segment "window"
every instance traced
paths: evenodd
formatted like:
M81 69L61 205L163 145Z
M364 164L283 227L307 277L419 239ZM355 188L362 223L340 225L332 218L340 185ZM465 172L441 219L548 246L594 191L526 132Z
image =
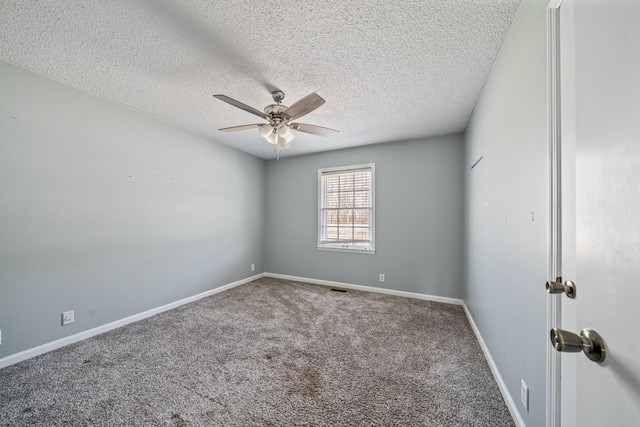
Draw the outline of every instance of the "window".
M374 186L375 164L370 164L362 165L322 169L318 169L319 183L319 216L318 249L375 254L374 239Z

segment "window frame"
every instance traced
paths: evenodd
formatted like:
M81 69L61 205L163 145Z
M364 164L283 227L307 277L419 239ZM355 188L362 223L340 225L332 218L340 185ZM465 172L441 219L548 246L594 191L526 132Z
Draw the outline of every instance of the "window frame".
M317 212L318 216L317 235L317 249L321 251L342 252L362 254L374 255L376 251L375 246L375 163L364 164L325 168L318 169L318 199ZM366 247L357 246L354 244L335 243L331 244L322 242L323 214L324 207L323 202L326 198L324 198L322 180L324 174L329 175L346 174L350 172L355 172L360 170L370 170L371 174L369 193L370 197L369 220L369 245Z

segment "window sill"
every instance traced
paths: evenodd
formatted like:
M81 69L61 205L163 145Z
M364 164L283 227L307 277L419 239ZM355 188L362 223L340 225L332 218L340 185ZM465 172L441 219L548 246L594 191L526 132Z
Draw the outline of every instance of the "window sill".
M317 246L318 251L338 252L351 253L356 254L371 255L375 255L375 249L363 249L353 248L333 247L321 246Z

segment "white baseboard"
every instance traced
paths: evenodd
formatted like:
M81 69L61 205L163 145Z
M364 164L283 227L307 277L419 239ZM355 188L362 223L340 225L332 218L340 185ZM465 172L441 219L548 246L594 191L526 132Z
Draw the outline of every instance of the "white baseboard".
M471 314L466 305L463 303L463 308L474 333L478 341L500 390L505 401L508 409L517 427L526 427L524 422L513 398L509 392L507 387L487 346L483 339L481 334Z
M418 293L381 288L333 281L322 280L272 273L266 272L263 277L270 277L275 278L309 283L342 288L358 290L385 294L431 301L457 305L463 305L463 301L460 299L430 295Z
M92 337L117 328L152 316L180 306L221 292L232 288L255 280L265 276L261 273L199 294L189 297L158 307L118 320L66 337L14 354L5 357L0 360L0 369L43 354L73 343Z

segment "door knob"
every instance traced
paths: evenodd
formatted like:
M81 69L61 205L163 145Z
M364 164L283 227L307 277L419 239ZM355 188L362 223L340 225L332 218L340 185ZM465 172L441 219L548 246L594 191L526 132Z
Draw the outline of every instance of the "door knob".
M575 283L569 280L562 283L562 278L558 277L555 281L547 281L546 284L547 293L552 294L565 293L567 297L574 299L576 296L576 292L577 292Z
M595 362L601 363L605 360L606 354L606 349L603 338L594 330L587 328L583 329L579 335L564 330L553 328L550 332L550 336L551 342L555 349L560 352L578 352L583 351L586 356L591 360Z

